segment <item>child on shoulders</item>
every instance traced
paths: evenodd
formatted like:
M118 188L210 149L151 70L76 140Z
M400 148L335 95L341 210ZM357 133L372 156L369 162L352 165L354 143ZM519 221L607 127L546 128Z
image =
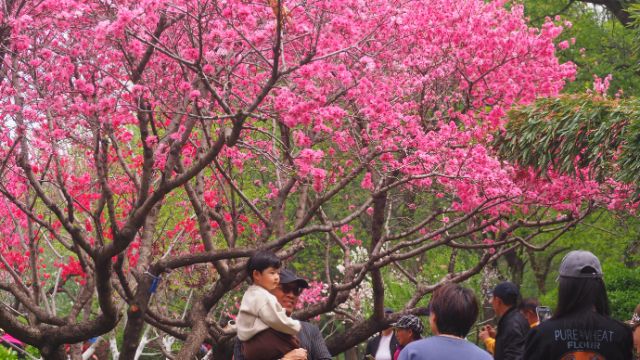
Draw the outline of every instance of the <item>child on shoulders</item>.
M299 321L290 318L274 296L270 292L279 285L279 270L281 266L281 261L272 251L257 251L249 260L247 266L247 272L253 283L244 293L236 321L238 339L243 342L242 350L245 358L253 360L277 360L290 351L300 347L299 342L295 335L300 331L301 325Z

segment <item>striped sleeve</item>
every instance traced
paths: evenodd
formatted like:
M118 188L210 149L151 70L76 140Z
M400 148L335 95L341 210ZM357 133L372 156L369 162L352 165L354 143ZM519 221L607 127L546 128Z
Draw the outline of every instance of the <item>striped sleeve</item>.
M301 330L298 335L301 345L301 347L306 349L308 353L308 360L331 360L332 358L327 348L322 335L318 327L310 323L301 321Z

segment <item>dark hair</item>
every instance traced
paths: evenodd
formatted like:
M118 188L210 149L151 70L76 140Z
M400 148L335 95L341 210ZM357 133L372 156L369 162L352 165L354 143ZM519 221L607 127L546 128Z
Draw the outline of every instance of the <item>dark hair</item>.
M535 298L527 298L522 301L519 307L520 310L524 312L525 311L529 311L533 313L534 314L536 314L536 308L540 305L539 301Z
M477 318L479 309L477 300L472 290L463 287L457 284L446 284L437 289L432 296L430 311L434 313L436 317L435 321L439 332L443 334L447 334L462 337L466 337Z
M261 272L270 267L277 269L279 269L282 264L280 260L273 252L269 251L256 251L250 258L247 264L247 272L249 277L253 279L253 270Z
M610 312L609 303L604 282L602 278L579 278L559 277L559 283L558 302L554 318L559 318L568 315L583 311L588 311L594 308L598 314L609 316Z
M493 292L493 296L500 299L504 305L509 306L507 307L519 306L521 301L521 296L518 288L515 284L511 282L506 281L499 284L495 287Z

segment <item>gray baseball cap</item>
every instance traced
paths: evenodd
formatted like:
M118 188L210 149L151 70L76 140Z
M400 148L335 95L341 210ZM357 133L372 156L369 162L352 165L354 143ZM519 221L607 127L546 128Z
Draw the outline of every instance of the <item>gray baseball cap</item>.
M601 278L603 275L601 265L597 257L591 252L582 250L570 251L563 259L559 271L559 277L574 278Z

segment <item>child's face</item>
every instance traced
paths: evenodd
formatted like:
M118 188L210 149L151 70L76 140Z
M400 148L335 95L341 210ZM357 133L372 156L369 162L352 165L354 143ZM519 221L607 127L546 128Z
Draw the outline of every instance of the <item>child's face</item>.
M253 276L253 280L254 284L262 287L269 291L273 290L278 286L279 282L279 269L273 268L274 267L269 267L261 272L254 269Z

